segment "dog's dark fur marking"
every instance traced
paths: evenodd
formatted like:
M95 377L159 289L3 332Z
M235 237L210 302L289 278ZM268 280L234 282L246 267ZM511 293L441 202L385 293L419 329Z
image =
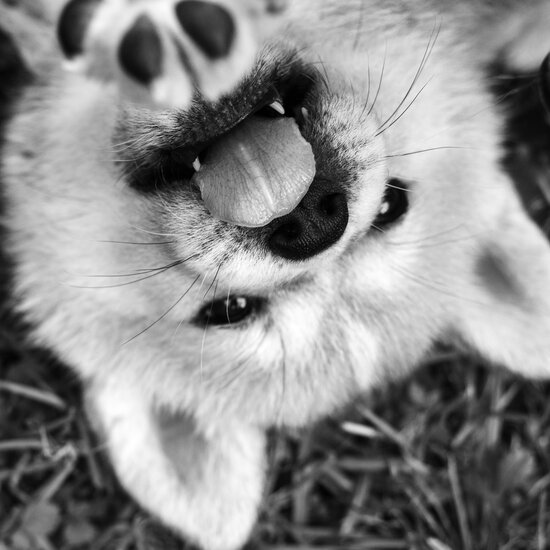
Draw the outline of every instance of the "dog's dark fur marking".
M0 324L7 326L21 328L23 324L20 320L16 320L10 306L11 288L11 276L12 264L4 249L5 230L2 221L6 206L2 178L2 157L5 141L5 127L11 115L14 103L24 87L30 84L33 78L12 38L4 29L0 28Z
M491 90L495 95L496 100L500 101L505 121L503 166L510 175L523 202L534 221L550 236L550 227L543 227L548 219L549 204L547 199L543 194L540 186L541 178L548 183L550 164L550 124L539 91L539 75L513 73L501 63L495 63L489 70L490 81L494 83Z

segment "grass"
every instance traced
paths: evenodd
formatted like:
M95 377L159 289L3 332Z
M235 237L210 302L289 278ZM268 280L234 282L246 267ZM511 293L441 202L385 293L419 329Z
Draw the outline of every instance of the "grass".
M411 379L393 385L350 408L341 418L321 423L306 432L273 436L270 452L272 467L267 498L251 545L280 550L317 548L350 550L419 549L435 550L546 549L550 546L550 385L524 381L500 371L491 370L454 350L442 349ZM46 549L141 550L155 548L182 548L180 544L139 510L119 487L90 430L80 404L78 383L63 369L46 363L4 336L0 350L0 408L4 412L0 421L0 549Z
M550 384L532 383L486 366L454 349L440 348L412 378L390 386L353 405L340 419L328 420L303 433L273 434L270 449L271 471L265 503L249 546L277 550L307 550L314 547L329 550L542 550L550 548ZM0 550L56 549L125 550L178 549L184 546L147 516L122 492L89 426L82 409L79 384L69 372L57 366L4 330L0 335ZM550 216L548 202L550 173L547 158L549 132L547 126L541 143L532 150L512 147L511 166L539 190L528 197L531 213L548 232Z
M548 424L550 408L547 387L537 387L486 369L455 353L442 353L411 380L387 389L366 404L357 405L343 421L322 426L295 445L297 450L289 454L289 442L282 443L283 464L288 464L291 481L278 488L268 501L266 529L281 524L275 541L281 547L289 546L360 549L545 549L550 545L547 502L549 475Z

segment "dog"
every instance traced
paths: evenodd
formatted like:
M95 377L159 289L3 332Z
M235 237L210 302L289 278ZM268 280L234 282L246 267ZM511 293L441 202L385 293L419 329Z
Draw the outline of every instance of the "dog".
M31 342L47 348L76 371L84 384L88 409L122 484L144 508L189 540L208 550L232 550L243 546L254 524L264 488L266 429L281 426L302 426L332 413L378 384L408 374L438 341L459 342L493 363L532 378L550 375L550 247L524 210L502 165L503 115L489 89L488 67L496 61L521 72L537 71L550 48L550 7L546 1L434 0L293 0L285 3L262 0L73 0L69 2L0 4L0 21L20 50L21 63L6 63L1 161L3 252L9 265L9 307L23 322Z

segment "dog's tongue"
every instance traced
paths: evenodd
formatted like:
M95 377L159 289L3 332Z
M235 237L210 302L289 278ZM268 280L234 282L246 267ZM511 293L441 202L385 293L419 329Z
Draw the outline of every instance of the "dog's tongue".
M209 148L200 168L192 180L200 189L205 206L214 217L239 226L254 227L266 226L271 220L291 212L298 204L306 193L315 175L315 159L310 145L302 136L295 120L289 117L269 118L254 116L247 119L217 141Z

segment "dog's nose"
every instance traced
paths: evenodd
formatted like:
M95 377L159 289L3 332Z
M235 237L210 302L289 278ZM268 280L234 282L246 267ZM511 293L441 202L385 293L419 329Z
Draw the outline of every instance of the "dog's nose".
M316 178L305 196L297 207L290 213L268 224L268 246L272 253L283 258L296 261L305 260L325 250L337 242L343 234L347 226L348 220L348 211L346 195L343 190L336 188L332 182Z

